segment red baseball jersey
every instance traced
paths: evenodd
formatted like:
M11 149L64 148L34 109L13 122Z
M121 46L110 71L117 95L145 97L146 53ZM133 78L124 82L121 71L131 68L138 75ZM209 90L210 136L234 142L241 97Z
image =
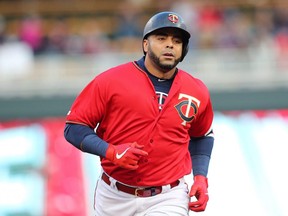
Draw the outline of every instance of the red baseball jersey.
M213 112L209 93L207 87L200 80L195 78L186 72L179 69L175 77L167 98L161 111L159 111L159 107L154 87L147 74L134 62L130 62L110 69L96 76L83 90L76 99L71 108L67 117L67 122L72 122L86 125L94 129L98 125L96 132L98 136L110 144L116 145L120 144L136 142L145 146L143 150L148 151L148 156L140 158L138 170L128 170L117 166L105 158L101 158L101 164L105 172L119 181L129 185L142 186L153 186L169 184L190 173L192 167L190 155L188 148L190 137L200 137L205 135L211 128L213 117Z

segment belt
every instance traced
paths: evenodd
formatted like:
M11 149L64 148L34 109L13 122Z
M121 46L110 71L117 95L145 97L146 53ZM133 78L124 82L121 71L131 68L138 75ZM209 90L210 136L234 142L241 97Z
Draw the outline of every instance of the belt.
M131 187L123 184L119 182L116 182L116 186L118 190L129 194L134 195L138 197L148 197L157 195L161 193L162 191L162 186L144 187L146 188L138 187ZM103 173L101 178L106 184L110 185L111 183L109 179L109 176L105 173ZM170 188L172 188L178 186L180 182L179 180L176 181L170 184Z

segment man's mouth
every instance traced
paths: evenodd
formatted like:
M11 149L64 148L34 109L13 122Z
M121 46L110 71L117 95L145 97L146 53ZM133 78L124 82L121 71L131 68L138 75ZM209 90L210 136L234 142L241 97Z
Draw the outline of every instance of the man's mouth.
M173 57L175 56L171 53L164 53L163 56L168 57Z

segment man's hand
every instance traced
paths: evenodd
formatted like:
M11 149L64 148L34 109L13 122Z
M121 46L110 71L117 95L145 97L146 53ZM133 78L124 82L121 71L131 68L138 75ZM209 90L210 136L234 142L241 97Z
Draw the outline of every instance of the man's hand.
M191 188L191 190L189 196L191 197L195 196L197 200L198 201L190 202L189 205L189 209L196 212L200 212L205 210L207 203L209 199L207 188L208 188L208 180L206 177L199 175L198 175L194 177L194 182Z
M118 165L123 168L134 170L138 168L138 162L141 157L142 156L146 156L149 154L145 151L141 150L144 146L140 145L135 142L133 143L129 143L117 145L113 145L109 144L106 154L106 158L115 164Z

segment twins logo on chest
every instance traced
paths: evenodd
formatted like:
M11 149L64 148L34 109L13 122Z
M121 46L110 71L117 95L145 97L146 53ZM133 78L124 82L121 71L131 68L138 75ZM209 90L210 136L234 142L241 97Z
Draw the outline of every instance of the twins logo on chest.
M198 110L200 106L200 100L192 96L186 94L180 93L178 99L182 101L175 106L175 107L180 117L183 121L181 124L184 126L186 126L187 122L191 122L195 117L198 112Z
M168 94L164 93L165 92L156 91L156 93L158 100L159 107L159 111L161 111L165 102L166 98L167 100Z

